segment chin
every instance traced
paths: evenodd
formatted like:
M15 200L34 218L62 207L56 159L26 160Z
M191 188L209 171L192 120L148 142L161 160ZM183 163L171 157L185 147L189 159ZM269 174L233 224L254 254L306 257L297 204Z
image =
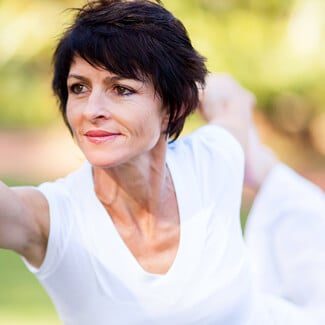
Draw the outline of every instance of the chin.
M114 155L108 155L107 153L104 155L86 155L86 158L89 163L94 167L101 168L110 168L118 166L122 164L128 160L122 157L114 157L114 159L112 159L112 156Z
M92 159L87 159L90 164L94 167L99 168L103 168L107 169L108 168L112 168L117 166L120 165L120 162L108 160Z

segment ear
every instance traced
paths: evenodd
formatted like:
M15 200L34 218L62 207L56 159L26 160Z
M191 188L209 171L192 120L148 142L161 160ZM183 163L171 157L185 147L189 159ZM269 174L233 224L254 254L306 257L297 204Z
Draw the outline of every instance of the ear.
M161 133L165 135L166 139L167 140L169 136L168 128L169 122L170 114L167 108L163 107L165 108L162 108L162 112L161 127Z
M169 121L170 115L169 110L165 107L163 107L162 110L162 129L165 130L167 129Z

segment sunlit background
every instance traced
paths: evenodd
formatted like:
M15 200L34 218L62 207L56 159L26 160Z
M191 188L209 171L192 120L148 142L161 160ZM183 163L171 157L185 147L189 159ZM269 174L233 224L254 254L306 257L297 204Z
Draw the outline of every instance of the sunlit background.
M325 0L164 0L166 7L182 20L188 30L194 45L207 59L209 71L228 72L256 94L258 104L255 113L255 118L264 141L274 149L281 159L311 180L325 189L325 44ZM30 0L26 1L0 0L0 153L0 177L9 184L36 184L42 181L62 176L82 164L83 159L62 123L51 90L51 55L57 39L68 25L71 14L66 8L80 5L84 1L70 0ZM11 254L0 253L0 324L58 324L54 311L44 293L27 271L23 271L21 261ZM186 126L186 133L202 123L195 115Z

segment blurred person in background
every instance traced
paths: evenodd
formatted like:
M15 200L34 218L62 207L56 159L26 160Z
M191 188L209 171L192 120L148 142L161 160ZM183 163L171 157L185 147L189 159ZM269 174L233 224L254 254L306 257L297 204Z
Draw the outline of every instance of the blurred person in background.
M261 144L252 121L252 111L255 101L254 96L228 75L214 74L208 76L203 57L193 48L183 25L160 4L152 1L130 1L105 0L90 2L78 11L74 22L60 40L54 55L53 89L58 98L64 120L87 160L83 167L64 178L35 187L10 188L0 182L0 247L17 252L47 291L64 324L319 324L325 322L324 307L325 285L321 282L325 267L325 253L324 195L319 189L279 162L274 154ZM259 191L249 218L244 242L239 217L243 180ZM208 124L187 136L179 138L186 118L198 107Z

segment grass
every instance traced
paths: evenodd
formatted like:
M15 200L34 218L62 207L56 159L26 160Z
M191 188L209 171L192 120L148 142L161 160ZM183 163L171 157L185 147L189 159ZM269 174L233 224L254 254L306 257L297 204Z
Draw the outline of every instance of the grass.
M5 325L57 325L61 324L50 300L45 291L33 275L27 270L20 257L15 253L3 250L0 250L0 320L0 324Z

